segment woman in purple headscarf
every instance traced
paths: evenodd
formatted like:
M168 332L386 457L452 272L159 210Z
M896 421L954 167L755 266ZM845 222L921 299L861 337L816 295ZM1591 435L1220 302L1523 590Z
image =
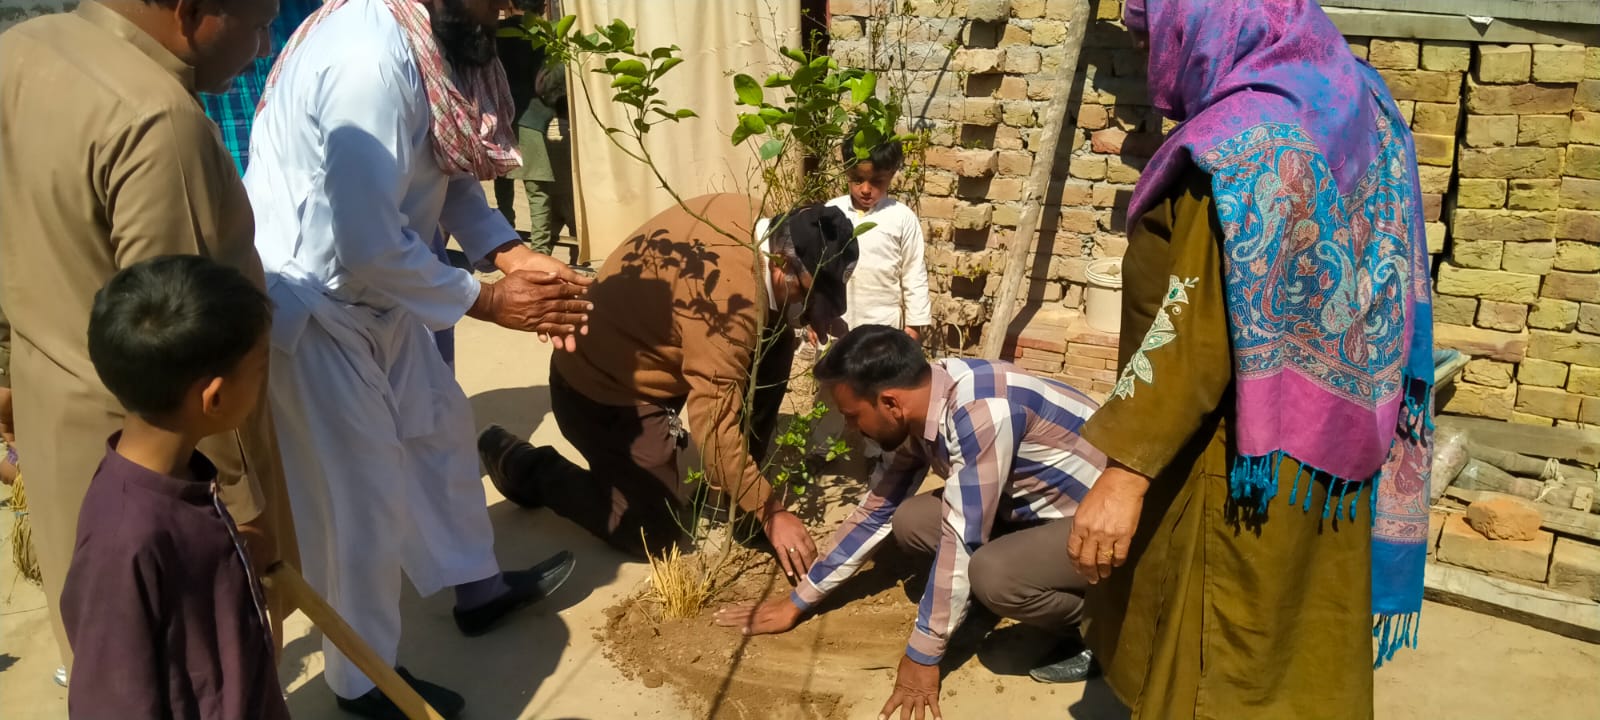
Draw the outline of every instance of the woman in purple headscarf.
M1122 369L1110 399L1082 432L1113 461L1078 509L1068 554L1090 582L1088 639L1110 685L1138 718L1371 718L1375 635L1378 663L1415 640L1427 533L1426 487L1431 439L1431 317L1428 262L1412 138L1381 77L1353 56L1333 24L1312 0L1128 0L1124 21L1149 46L1151 99L1156 109L1179 124L1146 169L1132 198L1124 293Z

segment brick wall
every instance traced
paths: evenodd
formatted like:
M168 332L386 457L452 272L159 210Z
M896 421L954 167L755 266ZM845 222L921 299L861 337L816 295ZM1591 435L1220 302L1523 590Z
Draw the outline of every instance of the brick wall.
M1460 165L1451 178L1448 248L1436 279L1437 330L1441 343L1475 355L1446 411L1539 425L1600 424L1600 138L1600 48L1544 45L1480 46L1474 47L1459 107L1463 120L1455 140Z
M1446 411L1538 424L1600 424L1600 49L1577 46L1508 46L1348 37L1352 51L1380 70L1415 133L1430 250L1436 257L1437 344L1474 355ZM1032 148L1059 63L1070 3L1065 0L1012 0L1003 21L965 21L987 11L979 0L832 0L833 53L848 65L871 68L912 91L905 97L911 127L929 131L919 204L929 237L928 256L936 315L951 351L971 352L982 330L1022 208L1019 199L1035 158ZM1103 357L1116 338L1085 332L1080 316L1088 261L1125 252L1126 206L1140 171L1171 126L1150 109L1145 84L1145 57L1120 23L1121 2L1101 0L1088 27L1068 116L1071 132L1061 137L1035 257L1029 258L1031 309L1009 352L1033 369L1059 374L1103 394L1112 364ZM907 26L919 30L914 39L898 34Z

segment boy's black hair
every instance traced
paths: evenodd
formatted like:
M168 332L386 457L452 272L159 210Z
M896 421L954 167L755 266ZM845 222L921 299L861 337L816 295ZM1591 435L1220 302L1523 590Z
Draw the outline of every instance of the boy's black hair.
M902 169L904 162L903 148L901 142L893 139L883 142L872 148L866 160L857 158L855 151L855 137L861 131L855 131L846 138L842 146L841 157L847 167L853 167L862 162L872 162L874 172L897 172Z
M165 417L177 411L194 383L230 373L270 330L272 306L267 296L237 270L195 255L157 257L120 270L96 295L89 324L88 346L90 358L102 382L129 412L143 417Z
M868 324L853 329L836 342L814 367L814 378L821 384L843 383L860 397L874 400L884 390L916 387L930 375L931 368L918 342L903 331L889 326Z

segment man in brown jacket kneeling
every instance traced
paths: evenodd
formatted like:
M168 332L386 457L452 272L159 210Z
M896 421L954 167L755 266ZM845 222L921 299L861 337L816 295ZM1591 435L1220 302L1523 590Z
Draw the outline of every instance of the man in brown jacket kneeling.
M550 447L533 448L499 427L489 427L479 438L480 455L498 491L520 506L548 508L635 557L678 541L691 522L693 489L679 472L678 453L688 442L679 413L686 410L712 485L759 521L787 575L803 576L815 556L815 545L799 519L786 510L757 465L770 442L793 359L796 330L809 326L822 334L835 330L845 307L845 282L858 256L851 223L839 210L818 205L800 208L769 222L759 221L760 203L744 195L722 194L697 197L654 216L611 254L587 297L593 302L588 333L571 353L556 353L551 370L552 408L561 431L590 464L587 472L574 467ZM748 411L745 400L753 378L756 386Z

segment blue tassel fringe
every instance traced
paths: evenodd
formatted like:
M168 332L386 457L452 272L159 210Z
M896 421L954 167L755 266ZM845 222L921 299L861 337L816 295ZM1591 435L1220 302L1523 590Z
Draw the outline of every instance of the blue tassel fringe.
M1379 640L1373 669L1379 668L1402 648L1417 648L1420 634L1420 612L1395 615L1381 615L1376 618L1373 629L1373 637Z

